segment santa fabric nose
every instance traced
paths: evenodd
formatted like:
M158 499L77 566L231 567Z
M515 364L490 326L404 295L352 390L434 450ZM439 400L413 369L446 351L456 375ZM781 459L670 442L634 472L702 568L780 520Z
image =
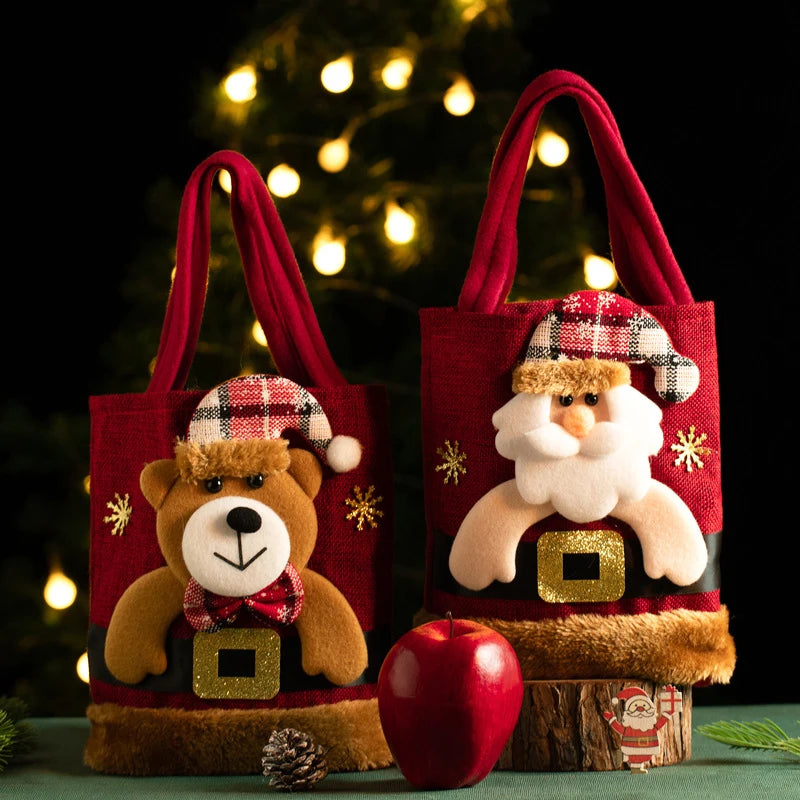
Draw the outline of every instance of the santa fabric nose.
M595 423L595 417L593 411L588 407L584 405L573 405L568 408L564 415L562 423L563 427L573 436L577 438L583 438L590 432Z
M247 507L235 507L229 511L226 517L227 524L237 533L251 533L259 530L262 522L261 517L255 510Z

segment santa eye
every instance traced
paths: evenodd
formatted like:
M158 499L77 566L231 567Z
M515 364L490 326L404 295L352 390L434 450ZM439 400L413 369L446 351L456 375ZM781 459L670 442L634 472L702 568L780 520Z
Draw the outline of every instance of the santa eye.
M559 399L561 406L567 407L572 404L574 399L572 395L562 395Z
M205 480L205 486L206 490L210 493L217 493L221 491L223 486L223 482L221 478L217 476Z
M257 489L262 487L264 483L264 477L262 473L257 473L246 477L246 483L252 488Z
M585 396L585 403L589 406L593 406L597 405L599 399L597 394L591 393L587 393Z

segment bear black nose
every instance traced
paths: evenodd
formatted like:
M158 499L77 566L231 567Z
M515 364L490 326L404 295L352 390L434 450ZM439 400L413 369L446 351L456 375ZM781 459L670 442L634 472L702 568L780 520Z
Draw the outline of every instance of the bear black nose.
M238 533L251 533L259 530L261 526L261 518L259 514L251 508L245 507L235 507L229 511L226 517L226 522L232 529Z

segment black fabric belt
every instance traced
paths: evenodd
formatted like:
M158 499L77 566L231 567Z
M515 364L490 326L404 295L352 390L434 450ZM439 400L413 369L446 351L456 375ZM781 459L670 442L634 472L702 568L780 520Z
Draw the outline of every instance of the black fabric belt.
M517 600L540 600L537 592L538 580L537 541L520 541L516 553L516 577L509 583L493 582L483 590L477 591L470 590L457 583L450 572L448 562L454 538L436 530L434 536L432 566L432 583L434 588L457 596ZM624 538L625 560L625 589L622 598L651 598L667 596L710 592L720 588L720 576L721 532L703 536L708 552L708 563L702 576L693 584L686 586L679 586L664 578L654 580L648 577L644 571L641 545L636 538Z
M150 675L131 688L166 693L193 693L193 639L168 638L166 644L168 669L161 675ZM337 687L322 676L308 676L301 668L300 639L295 636L281 638L280 663L280 692L333 689ZM364 632L368 653L368 667L361 676L348 685L352 686L376 683L380 667L391 644L391 631L388 627ZM91 677L116 686L129 686L115 679L105 664L104 651L107 629L91 623L88 634L88 654Z

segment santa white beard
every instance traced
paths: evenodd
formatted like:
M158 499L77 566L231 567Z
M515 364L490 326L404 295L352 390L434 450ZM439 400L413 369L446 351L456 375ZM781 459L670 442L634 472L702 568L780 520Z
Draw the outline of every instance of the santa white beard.
M623 714L623 724L627 727L642 731L651 731L655 725L655 716L653 708L649 708L647 711L640 714L633 712L627 712Z
M496 447L501 456L515 460L515 474L518 491L526 502L536 505L551 503L559 514L576 523L595 521L609 515L620 501L634 502L643 498L649 488L651 478L649 457L659 451L663 443L663 435L660 427L661 411L655 404L631 386L623 385L604 392L611 421L598 422L585 438L577 438L549 419L551 399L549 395L518 394L492 417L497 430Z

